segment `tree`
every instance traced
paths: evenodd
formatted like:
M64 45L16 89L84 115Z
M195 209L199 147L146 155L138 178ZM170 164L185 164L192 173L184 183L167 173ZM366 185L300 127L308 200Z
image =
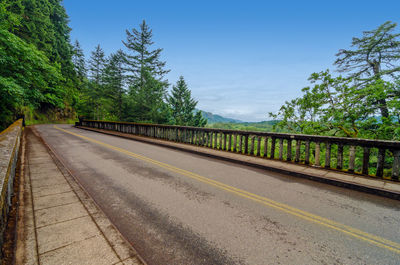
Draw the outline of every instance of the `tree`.
M38 51L34 45L27 43L8 31L0 29L0 123L0 127L5 128L15 117L15 115L22 112L22 107L26 106L44 111L56 107L64 107L63 99L66 94L61 85L62 76L59 68L52 66L48 59L42 52Z
M362 38L358 38L354 37L352 41L352 46L356 48L352 50L341 49L337 54L338 58L335 62L340 72L345 72L349 73L349 77L358 82L357 86L361 89L370 84L384 79L385 77L394 78L398 77L400 70L400 66L397 64L400 59L400 33L392 33L398 24L387 21L376 29L371 31L365 31ZM379 106L381 116L385 118L389 118L389 112L386 98L377 98L376 102L370 102Z
M328 70L318 73L313 73L308 80L315 86L302 88L303 96L285 103L276 114L270 113L270 116L275 119L280 119L280 121L276 126L287 129L293 132L311 134L323 134L352 137L358 137L359 128L359 123L368 118L373 112L371 109L367 110L362 107L362 102L356 98L359 96L356 88L352 86L351 80L345 79L341 77L333 77Z
M23 6L21 0L4 0L0 2L0 28L3 29L10 31L12 33L21 26L22 15L24 7Z
M271 117L282 120L275 126L296 132L306 133L394 140L400 139L400 104L399 67L400 51L400 34L391 34L397 24L386 22L375 30L364 32L363 38L354 38L352 43L356 50L340 50L336 62L339 71L349 73L346 77L334 77L327 71L312 74L309 80L314 86L303 88L303 96L284 104L277 114L270 113Z
M77 75L78 79L82 84L86 78L87 72L85 58L83 51L78 40L76 40L73 47L72 61L74 65L74 69Z
M142 89L132 90L130 92L130 97L132 105L128 114L127 112L127 120L131 121L151 123L170 123L170 111L168 105L164 101L166 94L165 88L162 83L157 80L148 72L144 72L143 78L144 82L143 81L144 86Z
M202 116L201 112L199 110L196 114L194 114L197 103L191 96L191 92L188 87L182 75L180 77L176 84L172 89L171 94L168 98L168 103L170 104L173 120L174 118L174 124L178 125L193 126L197 126L202 127L208 122Z
M151 50L149 46L153 45L152 36L152 31L148 26L144 19L139 30L135 29L131 32L126 30L127 40L123 42L128 50L125 59L128 80L129 82L129 94L132 105L132 112L127 114L127 119L134 121L141 121L162 123L169 122L170 118L170 111L164 100L166 95L166 89L168 85L168 81L163 79L165 74L170 71L165 69L165 62L160 60L161 48Z
M125 96L125 90L124 85L125 81L124 70L124 65L125 55L122 50L118 50L117 52L110 55L106 65L104 69L103 80L105 94L110 100L111 106L109 112L119 120L121 120L123 116L123 108Z
M381 25L375 30L363 32L363 37L361 38L354 37L352 41L352 45L356 50L350 50L342 49L335 55L339 57L335 62L340 72L345 72L350 73L350 77L358 81L373 81L377 79L381 79L386 76L395 77L400 71L400 66L394 64L400 60L400 33L392 33L397 25L398 24L388 21Z
M154 44L152 40L152 30L148 26L144 19L139 30L133 28L132 31L126 30L127 38L123 43L129 52L126 56L126 63L128 66L128 70L130 73L130 79L134 87L143 88L146 74L152 75L155 79L164 83L161 78L170 71L165 69L164 68L166 63L160 60L161 48L150 50L150 46Z
M98 44L95 48L95 50L91 52L91 56L88 63L89 63L89 76L91 81L93 81L96 85L100 86L102 81L102 77L105 66L106 61L104 52L100 45Z
M104 52L100 46L101 45L97 45L94 51L91 52L91 56L89 60L89 75L90 81L88 89L88 92L90 100L89 104L91 105L94 112L93 115L95 119L100 119L103 117L102 112L103 114L102 108L104 107L103 103L103 77L106 61Z

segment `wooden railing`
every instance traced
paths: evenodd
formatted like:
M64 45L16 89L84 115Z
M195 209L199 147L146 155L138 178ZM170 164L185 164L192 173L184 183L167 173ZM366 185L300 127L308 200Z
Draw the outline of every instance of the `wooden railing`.
M109 130L150 137L222 150L269 159L276 159L316 167L322 167L351 173L360 174L399 181L400 165L400 142L396 141L373 140L367 139L336 137L296 134L261 132L232 130L166 125L86 120L81 120L77 124L81 126Z

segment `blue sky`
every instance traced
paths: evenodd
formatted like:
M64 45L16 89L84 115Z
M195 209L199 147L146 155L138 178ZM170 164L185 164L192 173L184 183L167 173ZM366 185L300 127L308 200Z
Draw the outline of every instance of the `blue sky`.
M386 21L400 22L400 1L353 1L349 0L345 1L218 1L185 1L81 0L64 0L64 5L70 18L71 40L79 39L86 55L99 43L108 54L124 47L121 41L125 39L125 29L137 28L144 18L153 30L155 48L163 48L162 59L167 61L167 67L172 71L166 76L170 83L175 83L180 75L184 76L198 103L198 108L228 117L248 121L269 120L268 112L276 112L284 102L301 95L301 88L308 86L307 79L311 73L334 68L335 55L340 48L349 48L353 36L362 36L362 31L373 29Z

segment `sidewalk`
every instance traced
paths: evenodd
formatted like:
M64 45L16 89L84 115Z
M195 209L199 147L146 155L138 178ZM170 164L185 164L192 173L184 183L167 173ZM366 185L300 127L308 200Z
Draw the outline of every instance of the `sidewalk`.
M22 161L23 167L21 186L19 214L17 237L16 264L54 265L69 264L91 264L95 265L128 264L143 264L134 249L126 242L104 214L100 211L91 198L81 188L74 179L34 133L31 128L26 128Z
M220 150L194 145L181 143L148 137L113 131L79 126L75 126L78 128L116 136L175 149L214 158L236 163L273 171L297 177L305 178L320 182L356 190L386 197L398 200L400 200L400 183L361 175L351 174L344 172L313 167L272 159L267 159Z

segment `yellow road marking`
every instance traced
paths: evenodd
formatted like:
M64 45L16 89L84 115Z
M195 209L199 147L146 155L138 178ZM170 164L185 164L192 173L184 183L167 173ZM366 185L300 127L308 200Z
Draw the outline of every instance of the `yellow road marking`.
M287 213L309 221L341 232L372 244L392 251L400 255L400 244L365 232L357 229L331 220L290 206L282 203L277 202L272 200L223 183L215 180L210 179L189 171L175 167L171 165L137 154L131 152L127 150L107 144L91 138L65 130L54 125L54 128L64 132L111 149L128 155L135 158L157 165L161 167L207 184L259 203L282 211Z

